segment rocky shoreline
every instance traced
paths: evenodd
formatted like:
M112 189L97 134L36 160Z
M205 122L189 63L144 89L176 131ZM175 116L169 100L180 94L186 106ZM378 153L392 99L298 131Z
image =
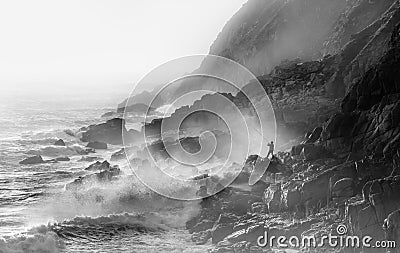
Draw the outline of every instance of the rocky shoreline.
M399 243L397 217L400 206L400 195L398 195L400 184L400 174L392 173L393 169L399 171L398 165L390 161L378 160L368 157L358 160L334 157L308 158L304 146L300 155L281 152L277 155L283 163L290 167L293 173L289 176L280 176L278 181L274 183L267 183L269 175L256 185L245 190L236 182L231 186L216 195L203 200L201 213L186 223L186 227L192 235L192 239L195 243L202 244L211 241L215 248L210 252L273 252L271 248L260 247L256 241L267 232L270 237L275 236L295 237L313 236L317 239L329 234L334 234L339 225L345 225L348 229L347 235L371 236L374 241L385 240L393 240ZM333 248L317 248L317 252L386 252L373 249L360 248L356 251L339 247ZM314 252L313 249L299 248L293 248L305 252ZM246 183L246 175L241 175L242 180ZM282 248L280 252L286 252Z

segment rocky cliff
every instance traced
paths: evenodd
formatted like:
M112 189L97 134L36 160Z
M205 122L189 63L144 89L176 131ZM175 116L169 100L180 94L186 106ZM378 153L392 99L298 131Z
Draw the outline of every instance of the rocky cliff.
M283 60L299 58L303 61L319 59L328 54L338 54L346 44L352 40L352 36L362 31L381 17L392 4L394 0L373 1L369 0L353 0L349 1L343 0L332 1L328 0L249 0L227 24L211 47L210 54L218 55L229 58L238 62L249 68L256 75L263 75L270 71ZM209 69L211 66L202 66Z
M210 240L216 246L212 252L273 252L268 246L264 248L257 244L257 239L267 231L270 236L298 236L312 236L317 239L329 234L337 235L339 227L346 226L345 235L360 236L372 236L372 247L362 245L357 248L335 247L303 248L300 252L399 252L400 235L400 201L398 197L400 169L400 87L399 83L400 51L400 1L300 1L250 1L228 24L212 47L211 52L237 60L256 71L276 65L268 53L271 48L278 50L273 56L280 61L278 46L271 42L267 28L274 27L272 38L279 41L280 28L287 24L301 30L301 22L293 25L293 19L282 19L291 8L297 13L321 22L321 31L318 23L311 27L319 31L312 35L295 37L295 42L307 41L293 48L296 52L289 56L297 59L280 62L272 72L258 76L261 82L270 95L277 114L282 114L281 120L296 122L303 120L310 131L301 145L294 146L290 152L283 152L277 155L282 163L291 168L292 173L275 176L268 173L259 185L246 190L234 184L228 189L202 202L202 213L186 224L194 242L201 244ZM377 248L373 246L379 240L395 243L398 247ZM312 3L314 13L300 8ZM245 168L254 169L259 162L246 164ZM243 89L252 89L250 84Z

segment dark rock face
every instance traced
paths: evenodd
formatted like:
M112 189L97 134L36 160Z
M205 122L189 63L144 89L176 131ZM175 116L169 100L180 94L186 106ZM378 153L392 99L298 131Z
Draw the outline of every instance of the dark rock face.
M95 149L106 149L108 148L106 143L96 141L94 142L89 142L87 145L87 147Z
M139 132L132 130L127 131L124 120L119 118L115 118L107 121L108 122L96 125L92 125L86 128L82 128L82 136L81 140L84 142L103 142L109 144L118 145L123 143L122 137L123 133L126 141L134 141L140 136Z
M295 132L285 125L305 123L299 132L307 133L289 153L282 152L277 155L282 161L284 167L288 166L293 173L277 172L279 180L263 185L256 191L243 192L235 187L204 201L200 215L193 220L192 228L206 220L205 230L209 231L212 221L211 238L217 249L211 252L231 252L257 250L255 240L267 230L270 236L313 235L319 236L334 231L339 224L348 224L348 235L372 236L374 240L393 240L399 242L400 226L399 168L400 130L400 61L400 2L392 0L375 1L363 0L327 2L299 1L252 1L248 2L228 24L211 49L213 53L244 63L249 68L274 69L271 73L258 78L271 98L277 117L279 126L289 132ZM291 24L298 18L307 21L323 22L332 21L328 26L330 30L319 29L319 24L306 27L316 32L290 48L300 51L290 54L289 61L281 61L282 54L278 52L275 58L268 58L270 50L279 47L271 41L279 42L285 27L296 27L295 31L302 31L302 25ZM256 165L260 158L252 155L244 165L247 175ZM246 107L246 101L240 99L240 94L230 97L237 104ZM383 252L376 249L362 249L362 252ZM247 178L243 172L238 181L245 182ZM322 59L317 53L328 54ZM214 68L203 63L203 68ZM291 223L294 216L299 222ZM290 8L296 15L289 15ZM243 88L251 89L251 83ZM303 35L294 37L295 42ZM217 73L225 71L216 68ZM316 62L313 57L321 59ZM306 45L301 42L311 42ZM300 59L293 60L298 55Z
M293 59L300 57L302 61L318 58L322 55L333 54L338 54L345 45L352 40L352 36L362 31L376 21L396 1L392 0L374 1L365 0L349 1L271 1L251 0L242 7L239 11L227 24L211 47L210 54L223 56L239 62L248 68L257 75L262 75L285 59ZM219 72L225 71L213 66L204 66ZM355 53L354 57L358 54L355 50L351 50Z
M352 230L355 234L362 235L370 235L376 240L384 240L385 238L384 223L386 218L393 212L400 209L400 197L398 193L400 189L400 177L393 177L395 178L390 178L372 181L366 184L365 194L368 200L355 202L348 204L346 208ZM389 217L385 224L387 229L389 229L389 236L394 236L390 231L393 227L395 232L397 225L393 224L396 214Z
M29 158L22 160L24 161L19 162L19 163L24 165L37 164L45 163L45 162L42 157L38 155L38 156L29 157Z
M111 158L110 159L111 161L115 161L120 160L126 158L125 150L123 147L122 149L112 154Z
M54 144L56 146L66 146L64 141L61 139L57 140Z
M392 157L396 151L400 146L400 104L399 99L400 87L397 81L400 77L399 71L400 63L398 56L400 53L400 38L399 34L400 22L400 9L394 9L390 16L387 17L387 22L380 33L374 38L384 44L375 44L375 48L379 48L379 52L384 51L383 57L373 63L362 77L358 79L350 89L342 104L342 113L334 115L324 127L321 137L321 141L329 148L334 150L351 151L355 153L368 154L374 153L381 156ZM361 58L357 61L361 64Z

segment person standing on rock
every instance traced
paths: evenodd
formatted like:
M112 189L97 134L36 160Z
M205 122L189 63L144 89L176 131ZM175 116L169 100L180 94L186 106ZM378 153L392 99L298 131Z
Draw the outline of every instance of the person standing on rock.
M269 151L266 157L267 158L269 158L270 153L271 154L271 158L273 158L274 154L274 142L272 141L268 144L266 145L269 147Z

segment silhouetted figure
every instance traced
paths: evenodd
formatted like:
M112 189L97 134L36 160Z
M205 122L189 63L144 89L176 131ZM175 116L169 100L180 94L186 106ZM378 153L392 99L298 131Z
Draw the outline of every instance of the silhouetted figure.
M267 158L269 158L270 153L271 154L271 158L273 158L274 154L274 143L272 140L271 143L267 144L268 148L269 146L269 151L266 157Z

